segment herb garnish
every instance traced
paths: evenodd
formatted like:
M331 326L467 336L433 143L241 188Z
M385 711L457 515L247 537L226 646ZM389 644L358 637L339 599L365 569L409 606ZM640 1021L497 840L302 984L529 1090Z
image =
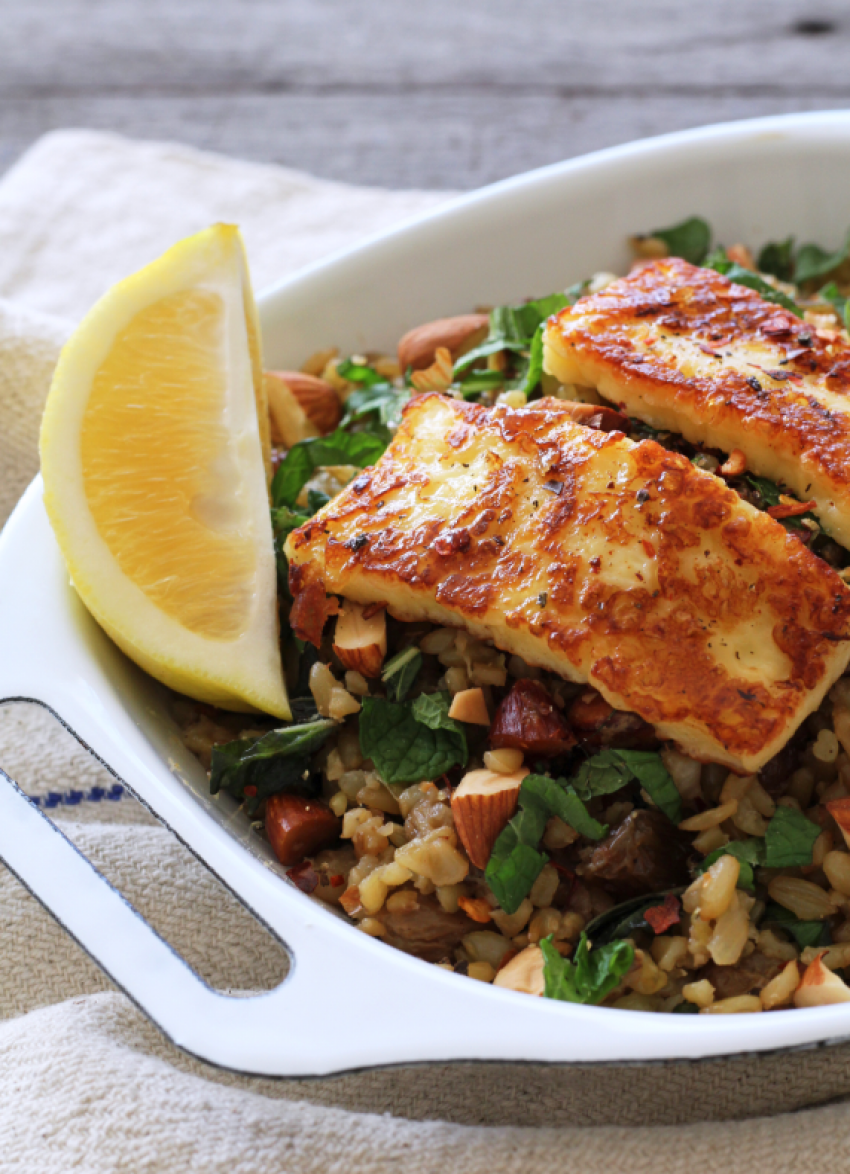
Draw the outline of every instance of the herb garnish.
M465 733L461 724L448 717L450 699L447 693L421 694L411 703L399 703L376 697L363 697L359 726L360 747L364 757L371 759L383 782L390 784L410 784L434 779L455 765L465 766L468 755Z
M763 841L758 839L752 839L744 841L732 841L708 854L701 863L697 870L700 874L706 872L722 855L730 855L739 861L740 867L737 887L751 890L755 889L754 867L764 865L765 846Z
M536 389L542 375L542 336L545 323L550 316L572 304L569 294L555 293L546 297L519 305L495 307L491 312L488 337L484 342L460 357L454 366L454 379L458 379L479 360L500 351L507 351L513 354L516 371L514 386L529 395ZM473 372L469 382L463 380L461 385L465 396L473 391L472 377L483 373Z
M802 311L792 299L757 273L729 260L724 250L716 250L706 261L706 266L725 276L731 281L751 289L756 292L765 300L779 305L796 316L802 318Z
M597 1005L617 986L633 965L635 956L634 946L624 941L617 941L590 950L587 934L582 933L572 959L562 957L553 945L552 935L539 941L544 958L545 997L573 1003Z
M317 788L309 773L310 757L325 741L336 724L332 719L319 718L312 701L292 702L293 716L300 719L297 723L279 728L257 737L237 739L213 748L210 784L210 793L214 795L223 789L241 801L247 799L246 810L249 815L254 815L265 798L282 791L313 794Z
M701 265L708 254L711 242L711 229L705 220L699 217L691 217L672 226L655 230L647 235L662 240L667 246L670 255L679 257L695 265Z
M389 700L395 702L403 701L413 684L421 668L423 661L423 655L417 647L411 646L395 655L385 663L381 676Z
M583 763L572 783L578 795L586 801L596 796L615 792L632 780L637 780L660 810L674 823L678 824L681 819L681 798L659 754L653 751L623 750L609 748L595 755Z
M769 868L784 868L808 865L812 863L813 846L822 829L796 809L785 806L778 806L768 825L765 837L765 865Z
M801 920L795 917L793 913L777 903L769 901L759 926L774 925L790 933L795 939L802 950L808 947L820 947L829 945L831 940L828 923L816 920Z

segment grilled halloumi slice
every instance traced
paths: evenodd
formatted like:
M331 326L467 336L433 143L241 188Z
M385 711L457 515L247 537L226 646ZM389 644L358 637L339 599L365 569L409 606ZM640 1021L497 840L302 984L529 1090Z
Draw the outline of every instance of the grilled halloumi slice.
M690 441L725 451L742 450L751 472L788 485L803 501L815 501L813 509L832 538L850 548L850 343L837 332L818 332L794 315L709 269L695 267L675 257L649 263L549 320L544 335L544 369L563 383L589 386L655 428L677 431Z
M430 393L410 401L400 429L383 457L288 539L293 630L318 644L331 592L362 604L384 604L397 619L455 625L572 681L591 683L618 709L636 712L690 755L747 772L757 770L780 749L850 661L850 592L836 573L771 518L752 507L719 480L651 441L634 443L618 432L607 434L575 424L562 402L546 398L519 410L483 407Z

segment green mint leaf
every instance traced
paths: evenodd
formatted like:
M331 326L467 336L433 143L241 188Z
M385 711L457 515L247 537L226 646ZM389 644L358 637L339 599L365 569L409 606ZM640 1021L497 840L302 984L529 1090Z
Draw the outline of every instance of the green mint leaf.
M529 775L523 780L520 790L520 803L528 803L530 799L546 809L547 815L557 815L581 835L593 840L598 840L604 837L608 830L607 826L594 819L588 812L583 801L571 786L564 780L556 780L544 775Z
M363 699L359 725L360 746L364 757L371 759L382 780L387 784L413 783L433 780L455 765L465 766L468 754L464 732L445 728L431 728L415 717L409 704L401 704L375 697L367 697Z
M704 267L710 268L724 276L735 264L729 259L725 249L721 246L718 246L707 255L702 263Z
M462 724L448 716L448 712L451 706L451 695L447 692L435 692L421 695L412 702L411 709L414 718L432 730L448 730L460 736L465 737Z
M831 939L828 923L824 921L797 919L791 911L773 902L769 902L760 924L764 926L774 925L788 932L794 937L801 949L808 947L822 947L830 944Z
M256 738L237 739L213 748L210 784L210 792L214 795L224 790L240 800L246 799L245 787L256 788L247 798L247 813L253 816L262 801L270 795L283 791L313 794L315 787L312 780L303 778L309 767L310 756L326 741L336 722L316 716L313 720L276 729Z
M558 815L580 834L594 840L600 839L607 833L607 826L600 823L588 813L582 800L566 780L555 780L543 775L529 775L523 780L519 794L518 811L497 839L485 872L487 882L504 910L509 913L514 913L528 893L549 858L538 849L550 815Z
M818 297L832 305L840 317L844 317L848 300L845 296L841 294L834 282L830 282L819 291Z
M528 397L535 391L539 384L543 374L543 357L544 351L543 342L544 322L537 327L532 339L530 354L527 368L517 388Z
M797 254L794 273L794 279L796 283L801 285L829 274L844 262L850 254L850 233L843 244L836 252L829 253L816 244L807 244L802 246Z
M676 825L682 820L681 797L659 754L653 751L619 750L616 752L658 808Z
M544 958L545 997L573 1003L597 1005L617 986L633 965L635 954L634 947L626 941L617 941L590 950L586 933L582 933L572 959L562 957L554 947L551 935L539 942Z
M527 895L548 860L548 856L537 849L548 819L548 811L530 796L527 802L521 804L517 813L509 822L497 838L485 871L485 878L503 910L509 914L514 913Z
M706 221L698 217L692 217L672 226L654 230L648 235L662 240L667 246L669 253L673 256L680 257L693 264L700 266L708 253L711 241L711 230Z
M344 429L351 423L365 421L372 431L386 429L388 434L396 431L401 421L403 409L410 399L410 391L400 391L387 382L383 382L352 391L345 403L345 411L340 427Z
M814 843L821 832L820 826L806 818L802 813L791 807L778 806L768 825L765 837L765 865L769 868L782 868L808 865L812 863L812 854Z
M606 749L593 756L582 764L577 773L570 781L578 796L586 802L593 798L618 791L631 780L632 774L622 761L617 751L612 749Z
M754 867L763 865L765 861L765 846L763 841L753 839L745 841L733 841L709 853L704 859L697 870L700 874L706 872L722 855L731 855L739 861L740 869L737 887L751 890L755 889Z
M757 268L761 271L771 274L781 281L789 282L793 279L794 267L794 237L790 237L780 242L768 242L759 253L757 260Z
M590 279L586 279L575 283L567 288L564 293L568 305L572 306L582 297L587 293L590 283Z
M460 381L460 389L464 399L469 400L473 399L485 391L489 391L503 387L505 383L505 372L485 370L481 371L473 370Z
M609 748L595 755L582 764L577 774L570 782L580 798L587 801L597 796L615 792L634 779L646 790L657 807L675 823L681 821L681 798L658 752L619 750Z
M309 520L312 515L308 512L291 510L286 506L271 510L274 549L276 564L279 594L283 599L290 600L290 595L288 581L288 561L284 552L284 547L289 534Z
M370 365L365 363L355 363L350 357L338 363L336 368L337 374L347 381L356 383L368 388L381 384L389 385L387 379Z
M482 344L460 357L454 367L454 378L458 377L480 359L502 350L517 352L529 351L533 338L539 327L553 314L571 304L567 294L555 293L546 297L520 305L495 307L491 312L488 337Z
M766 478L758 477L748 472L745 476L750 486L758 492L762 500L764 509L779 504L781 491L776 483Z
M602 945L615 940L628 937L638 930L652 929L644 916L647 910L663 904L666 897L670 894L678 896L685 890L681 887L628 899L599 915L586 925L586 932L590 940L597 945Z
M328 494L322 492L314 489L309 489L307 495L307 509L311 517L312 516L330 502L331 498Z
M382 673L382 680L386 688L388 700L395 702L403 701L413 684L422 666L423 660L422 654L418 648L412 646L398 653L385 663Z
M765 510L780 503L780 496L784 491L775 483L769 479L746 473L745 478L749 485L758 492L761 502L760 508ZM780 523L787 529L793 530L802 528L803 519L817 520L813 513L808 513L788 518L779 519Z
M334 465L353 465L361 468L372 464L380 458L386 448L387 440L371 432L347 432L341 428L328 436L308 439L293 446L278 468L273 480L271 489L273 506L277 508L286 507L293 510L301 490L319 468Z

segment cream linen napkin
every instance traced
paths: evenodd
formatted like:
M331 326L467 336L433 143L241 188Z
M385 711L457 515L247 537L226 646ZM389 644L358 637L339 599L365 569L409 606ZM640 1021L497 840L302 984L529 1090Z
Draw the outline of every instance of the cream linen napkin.
M846 1046L704 1064L567 1068L470 1064L369 1072L321 1081L269 1081L220 1072L183 1056L157 1032L5 870L0 873L0 1170L40 1174L55 1171L203 1171L373 1174L400 1169L415 1174L460 1169L468 1172L649 1170L661 1174L705 1168L739 1172L850 1168L850 1112L843 1103L791 1113L850 1094L850 1050ZM219 218L241 223L258 287L361 236L439 202L445 194L354 189L275 168L234 162L169 144L133 143L108 135L69 130L43 138L0 183L0 522L35 471L38 416L62 338L101 292L179 238ZM267 989L281 980L287 964L278 945L191 855L134 802L54 721L34 706L0 707L0 762L207 981L222 989ZM329 1010L329 1029L342 1032L355 1006Z

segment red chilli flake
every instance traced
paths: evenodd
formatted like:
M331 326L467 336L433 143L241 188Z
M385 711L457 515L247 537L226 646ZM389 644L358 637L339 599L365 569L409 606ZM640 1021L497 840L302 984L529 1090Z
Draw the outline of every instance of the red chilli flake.
M778 520L802 515L814 510L817 504L815 500L811 500L807 502L798 502L786 504L780 504L769 507L767 513L773 518Z
M300 891L308 894L313 892L317 888L319 883L319 878L308 859L299 864L287 870L287 875Z
M341 874L334 874L329 877L329 882L332 888L340 887L345 884L345 877Z
M257 787L254 785L247 785L244 789L244 795L250 798L256 797L257 792Z
M680 921L680 902L674 894L667 894L662 905L651 907L644 912L644 919L652 928L656 935L661 934Z

